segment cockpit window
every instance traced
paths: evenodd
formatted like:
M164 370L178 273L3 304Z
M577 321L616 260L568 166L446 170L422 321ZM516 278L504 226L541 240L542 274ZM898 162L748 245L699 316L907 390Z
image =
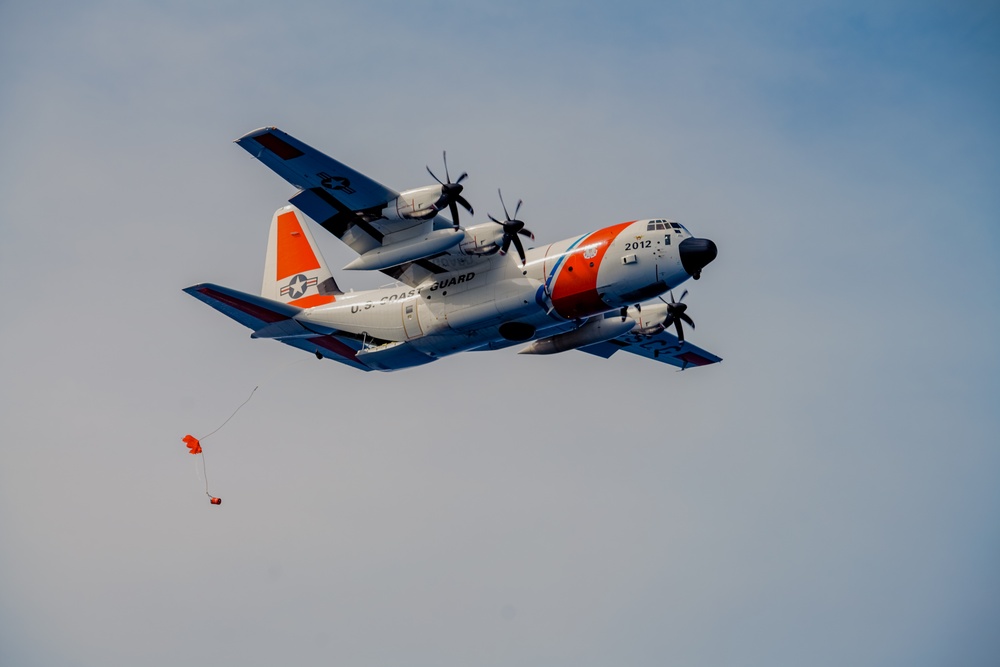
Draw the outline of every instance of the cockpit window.
M676 222L662 219L657 219L647 221L647 231L655 231L660 230L667 231L674 230L674 234L682 234L686 233L690 234L684 226Z

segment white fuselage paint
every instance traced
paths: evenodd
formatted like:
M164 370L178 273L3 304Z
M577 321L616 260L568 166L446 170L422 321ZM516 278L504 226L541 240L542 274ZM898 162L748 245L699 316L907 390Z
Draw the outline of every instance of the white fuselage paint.
M401 284L338 295L333 303L303 310L295 319L318 333L332 330L357 336L366 363L384 356L384 362L375 362L372 367L386 370L425 363L450 354L478 348L495 349L573 329L585 318L636 304L673 289L690 277L683 269L678 250L679 242L691 235L684 229L649 230L651 220L641 220L527 250L524 267L513 250L505 256L494 255L465 268L457 257L453 271L435 275L417 288ZM500 326L512 322L523 325L513 339L502 334Z

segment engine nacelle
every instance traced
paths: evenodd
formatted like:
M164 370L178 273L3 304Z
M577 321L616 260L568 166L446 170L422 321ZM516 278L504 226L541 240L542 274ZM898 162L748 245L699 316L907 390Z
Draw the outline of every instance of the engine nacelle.
M640 311L633 306L628 308L628 316L636 321L636 325L632 333L643 335L654 335L664 330L663 324L667 314L668 306L663 303L653 303L644 305Z
M413 219L424 220L432 218L444 207L443 194L443 187L439 184L426 186L406 191L400 194L395 201L395 209L398 216L403 219Z
M465 240L460 244L460 249L464 254L473 255L492 254L499 251L503 241L503 226L492 222L465 227Z
M463 237L450 228L430 231L420 236L377 247L361 255L345 266L344 270L379 270L427 257L446 250L458 244Z

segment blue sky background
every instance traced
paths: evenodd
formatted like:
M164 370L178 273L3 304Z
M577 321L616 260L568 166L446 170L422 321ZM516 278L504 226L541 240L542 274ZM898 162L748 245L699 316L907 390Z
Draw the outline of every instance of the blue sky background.
M5 139L0 165L0 278L3 282L0 359L0 663L7 665L345 664L480 665L992 665L1000 651L1000 439L998 433L1000 286L1000 13L994 3L582 3L40 2L0 5L0 111ZM279 127L398 190L423 185L447 148L452 172L466 171L477 223L499 210L495 188L525 200L523 216L542 244L641 216L670 216L719 244L720 256L689 289L694 342L726 358L721 365L680 374L637 358L596 359L576 352L539 359L505 352L465 354L398 374L364 374L261 340L179 291L200 280L257 290L271 214L293 191L229 141L263 124ZM206 443L213 491L226 502L211 508L180 437L214 429L260 383L262 388L231 423ZM342 287L382 285L384 277L339 271L353 253L325 234L319 242Z

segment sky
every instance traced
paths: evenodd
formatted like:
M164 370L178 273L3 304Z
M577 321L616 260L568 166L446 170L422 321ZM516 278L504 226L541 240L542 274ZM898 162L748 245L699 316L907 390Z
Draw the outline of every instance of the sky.
M353 664L357 665L994 665L1000 650L1000 380L1000 125L1000 8L990 2L472 2L48 2L0 4L0 280L9 287L0 294L0 664L14 666ZM719 245L718 259L687 285L692 342L725 358L722 364L683 372L630 355L468 353L397 373L363 373L263 340L180 291L197 281L258 290L270 217L295 191L230 141L272 124L397 190L426 185L447 149L451 173L469 172L465 193L481 222L500 212L496 189L525 202L521 214L542 245L643 216L672 218ZM339 270L355 255L316 226L316 236L341 288L384 285L386 277ZM204 444L215 508L181 437L207 434L256 388L249 403Z

